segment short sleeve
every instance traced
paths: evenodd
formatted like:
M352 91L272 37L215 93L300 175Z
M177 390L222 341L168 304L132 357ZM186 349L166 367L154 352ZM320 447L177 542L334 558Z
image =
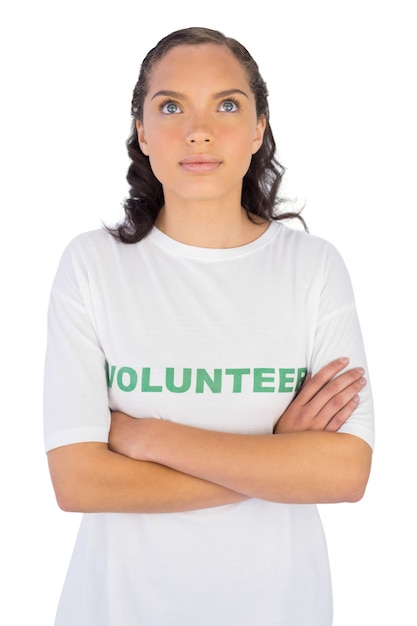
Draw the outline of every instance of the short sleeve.
M76 253L76 247L70 245L63 254L52 286L48 312L48 326L44 384L44 434L46 451L65 445L90 441L107 442L110 422L106 373L106 360L86 305L85 290L87 272Z
M374 444L374 413L369 371L368 370L364 345L350 278L345 265L338 251L329 244L326 255L323 274L322 286L311 364L313 374L325 365L334 359L346 356L350 359L349 368L356 367L364 367L367 384L360 394L360 402L357 409L339 431L355 435L363 439L373 448Z

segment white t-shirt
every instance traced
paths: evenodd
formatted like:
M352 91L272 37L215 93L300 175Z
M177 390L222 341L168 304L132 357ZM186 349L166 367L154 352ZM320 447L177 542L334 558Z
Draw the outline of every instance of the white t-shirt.
M65 250L52 288L46 366L45 413L45 449L86 441L107 442L111 408L138 417L155 417L215 430L250 434L271 433L277 420L293 398L307 371L315 372L336 357L349 356L351 366L367 366L349 276L336 249L323 240L274 222L261 237L249 244L233 249L210 249L187 246L171 239L155 228L139 244L122 244L103 230L79 235ZM316 505L279 504L253 499L236 504L182 513L160 514L84 514L59 606L56 626L288 626L330 626L332 619L331 585L325 540ZM369 384L355 413L340 430L361 437L373 447L373 411Z

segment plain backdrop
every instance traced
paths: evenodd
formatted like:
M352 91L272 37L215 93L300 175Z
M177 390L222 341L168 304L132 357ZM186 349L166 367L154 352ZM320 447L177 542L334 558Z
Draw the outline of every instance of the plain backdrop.
M1 385L2 398L1 443L0 622L6 626L51 625L79 523L79 515L60 512L56 504L48 476L42 436L42 389L46 310L50 286L63 248L77 233L119 220L127 191L125 142L130 128L130 100L142 58L162 36L178 28L198 25L219 29L245 44L259 64L270 91L271 120L281 160L287 169L283 193L305 208L303 214L312 232L333 242L341 252L351 273L364 335L376 406L377 440L372 477L365 497L360 503L321 506L332 566L335 604L334 626L413 625L417 623L416 601L416 413L414 403L416 340L416 110L416 22L411 1L326 0L261 3L169 1L150 2L117 0L10 1L1 3L0 47L1 79Z

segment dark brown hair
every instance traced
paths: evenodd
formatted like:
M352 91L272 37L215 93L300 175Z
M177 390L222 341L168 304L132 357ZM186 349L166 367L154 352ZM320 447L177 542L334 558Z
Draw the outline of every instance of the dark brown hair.
M142 63L138 80L133 93L131 113L133 117L132 121L131 134L126 143L131 163L128 169L127 180L130 186L129 196L124 203L125 218L114 228L107 229L124 243L136 243L148 234L152 228L160 210L164 203L164 196L162 186L153 173L148 157L139 148L136 120L143 121L143 104L149 88L149 80L153 67L172 48L182 45L197 45L211 43L227 47L245 69L249 84L255 100L258 119L264 115L266 126L262 146L252 157L249 169L243 179L242 196L241 202L251 221L264 220L279 220L297 217L305 226L304 221L298 213L277 211L281 200L278 196L278 190L285 170L275 157L276 146L269 121L268 91L257 64L244 46L234 39L227 37L220 32L211 29L194 27L176 31L163 38L146 56Z

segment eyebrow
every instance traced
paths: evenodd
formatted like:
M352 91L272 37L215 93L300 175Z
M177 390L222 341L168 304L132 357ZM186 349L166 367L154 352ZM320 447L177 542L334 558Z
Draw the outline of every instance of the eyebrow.
M170 97L177 99L187 99L185 95L179 92L170 90L160 90L153 95L151 99L152 100L156 98L161 96ZM235 88L231 89L228 89L217 93L213 95L213 99L217 99L227 97L237 93L242 95L249 99L248 94L240 89Z

